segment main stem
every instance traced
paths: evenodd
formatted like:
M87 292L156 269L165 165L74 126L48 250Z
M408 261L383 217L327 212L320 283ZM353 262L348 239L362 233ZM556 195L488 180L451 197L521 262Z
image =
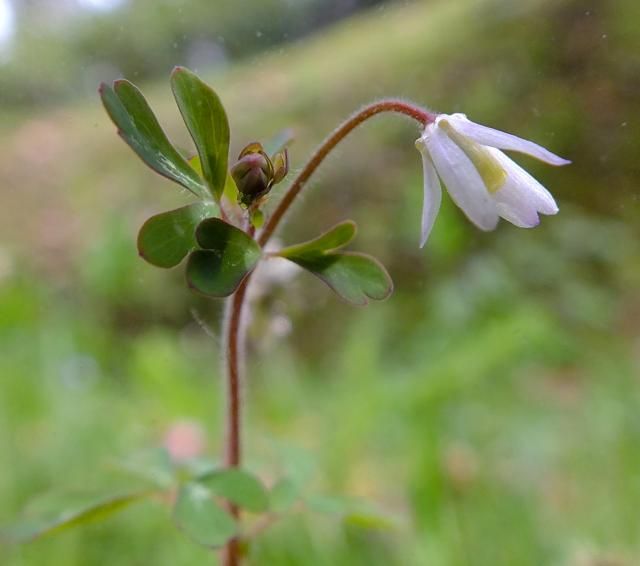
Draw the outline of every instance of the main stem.
M244 343L243 310L249 279L247 277L241 284L232 297L228 299L227 311L225 317L225 345L226 357L225 361L227 377L227 424L225 448L225 465L229 468L239 467L241 462L241 426L242 418L241 409L242 381L242 364L244 357ZM238 566L240 562L240 551L238 538L233 538L223 548L222 559L224 566ZM232 516L238 521L240 514L240 509L234 504L229 504L228 509Z
M243 308L250 278L250 274L229 299L224 325L226 370L227 376L227 415L225 457L225 465L230 468L239 467L241 463L242 371L244 347ZM293 182L266 224L257 240L260 245L264 246L274 233L297 196L315 171L331 151L355 128L373 116L385 112L393 112L403 114L425 126L435 120L435 115L417 106L398 99L385 99L370 104L353 114L332 132L319 146ZM223 548L222 559L224 566L240 566L240 547L238 539L234 538ZM240 512L237 506L229 504L229 511L238 520Z

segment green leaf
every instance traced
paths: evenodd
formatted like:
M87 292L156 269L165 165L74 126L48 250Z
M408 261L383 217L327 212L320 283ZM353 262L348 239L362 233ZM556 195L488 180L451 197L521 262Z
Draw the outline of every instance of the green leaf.
M52 500L47 500L45 506L41 501L37 510L31 514L40 516L26 518L19 523L8 528L0 531L0 540L4 539L10 542L21 543L27 542L45 535L56 533L70 528L101 520L155 493L151 491L142 491L138 492L103 495L97 497L84 494L72 496L58 496Z
M395 518L386 516L380 513L363 511L356 511L345 515L343 519L346 524L369 530L388 531L398 529L398 522Z
M237 186L233 178L228 171L226 178L224 189L222 195L228 199L230 203L237 204L239 191L238 192ZM188 161L191 166L202 176L202 168L199 156L195 155Z
M266 511L269 505L269 499L268 494L263 484L253 475L243 470L237 469L222 469L200 478L198 482L209 488L213 493L226 499L249 511L258 513Z
M250 219L251 223L254 228L258 229L262 227L264 223L264 214L262 210L258 209L252 211Z
M196 247L195 230L202 220L217 215L218 207L212 202L201 201L187 206L150 217L143 225L138 235L137 245L140 256L152 265L163 268L170 268L178 265L189 252Z
M300 495L300 490L297 484L289 478L280 478L271 489L269 497L270 505L270 509L276 513L285 513L296 501Z
M307 259L288 258L296 263L321 279L344 300L354 305L363 306L368 304L368 300L384 300L393 292L393 284L391 278L383 266L374 258L365 254L344 252Z
M200 478L209 476L212 473L220 469L220 464L218 461L204 457L197 457L182 461L178 465L178 471L183 481L192 481L197 483Z
M261 257L261 248L251 237L241 230L217 218L211 218L202 221L196 230L196 237L198 244L205 249L193 251L189 257L186 270L186 276L189 286L199 292L212 297L224 297L232 294L246 277L256 266Z
M286 258L320 278L344 300L355 305L363 306L367 304L369 299L376 300L386 299L393 291L393 283L385 268L374 258L368 255L354 252L336 252L354 238L357 229L353 222L347 221L337 225L323 235L307 242L282 249L274 255Z
M178 528L199 544L210 547L218 547L224 545L228 540L236 535L238 530L235 522L230 515L217 505L213 498L213 494L206 488L200 485L189 483L180 488L173 512L173 518Z
M334 515L338 515L342 516L348 513L352 503L352 500L344 497L336 496L319 495L310 495L305 498L305 504L311 511L322 514Z
M335 496L317 495L313 495L306 498L305 503L310 510L320 514L330 515L339 517L344 523L350 525L371 530L390 530L397 527L397 520L394 518L385 514L365 500L359 498Z
M195 74L183 67L175 67L171 77L171 83L174 96L184 120L197 148L204 177L214 197L218 202L224 189L227 175L229 142L230 136L228 120L223 106L217 94Z
M226 178L224 189L222 195L228 199L230 203L237 204L239 191L233 178L228 171ZM200 175L202 175L202 168L199 156L195 155L187 161L194 169Z
M315 258L316 256L326 254L344 247L352 241L356 235L357 229L356 224L352 221L348 220L338 224L320 236L307 242L291 246L278 251L277 255L288 259L299 258Z
M306 450L294 445L277 443L276 448L276 453L279 464L283 472L284 477L293 483L298 493L302 492L306 487L313 482L318 473L319 466L315 456Z
M115 462L115 467L119 470L130 475L152 483L161 488L168 488L176 481L174 465L168 452L164 447L156 447L140 451L131 455L125 459Z
M118 129L118 133L147 165L160 174L180 184L198 197L205 197L208 191L204 182L197 173L186 161L169 141L141 92L130 82L123 79L114 82L113 88L103 83L100 88L100 94L104 107Z
M188 163L202 178L203 174L202 167L199 155L196 154L189 159L188 158Z
M237 186L231 174L228 174L226 179L225 186L223 191L223 195L233 204L237 204L239 191L238 192Z

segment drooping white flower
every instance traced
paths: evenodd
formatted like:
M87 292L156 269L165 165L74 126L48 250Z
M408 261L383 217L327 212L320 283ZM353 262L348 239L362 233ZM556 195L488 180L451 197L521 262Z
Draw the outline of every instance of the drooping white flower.
M538 213L550 215L559 212L553 196L535 179L500 150L511 150L524 153L555 166L571 163L534 143L501 131L477 124L467 119L465 115L457 113L453 115L439 114L434 122L427 125L421 137L415 143L423 157L424 179L424 198L422 222L421 247L425 244L431 231L441 203L441 178L453 200L476 226L486 231L493 230L501 217L520 227L533 227L539 223Z

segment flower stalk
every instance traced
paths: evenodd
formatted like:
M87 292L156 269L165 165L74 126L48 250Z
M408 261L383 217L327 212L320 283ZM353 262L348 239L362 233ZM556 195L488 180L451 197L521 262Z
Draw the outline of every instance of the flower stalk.
M350 132L370 118L384 112L390 112L402 114L415 120L424 127L435 121L436 115L414 104L398 99L384 99L368 105L356 112L336 128L317 148L299 174L293 181L290 187L265 225L258 239L258 243L263 246L268 242L296 198L315 171L329 154Z

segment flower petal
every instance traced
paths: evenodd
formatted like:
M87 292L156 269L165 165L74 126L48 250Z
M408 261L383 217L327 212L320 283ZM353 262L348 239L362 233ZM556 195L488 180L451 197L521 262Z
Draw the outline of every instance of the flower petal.
M467 119L464 114L454 114L449 116L444 115L458 132L470 138L478 143L503 150L511 150L523 153L531 156L549 164L559 166L569 164L571 162L558 156L541 146L533 142L513 135L508 133L475 123Z
M424 144L419 139L416 144L422 156L424 176L424 194L421 233L420 248L424 247L432 229L438 212L440 208L442 196L441 184L432 161Z
M476 169L462 150L439 127L433 127L423 137L424 141L438 173L445 184L452 198L472 222L481 229L487 231L495 228L499 219L495 204Z
M503 188L496 195L496 207L500 216L511 223L521 228L530 228L539 225L539 220L537 210L526 201L522 199L522 195L517 186L512 183L507 182Z
M517 190L521 200L526 202L538 212L548 215L553 215L557 213L559 209L553 197L547 189L532 176L516 163L499 150L493 148L489 148L492 153L507 173L508 178L505 186L493 195L500 202L502 190L512 186Z

